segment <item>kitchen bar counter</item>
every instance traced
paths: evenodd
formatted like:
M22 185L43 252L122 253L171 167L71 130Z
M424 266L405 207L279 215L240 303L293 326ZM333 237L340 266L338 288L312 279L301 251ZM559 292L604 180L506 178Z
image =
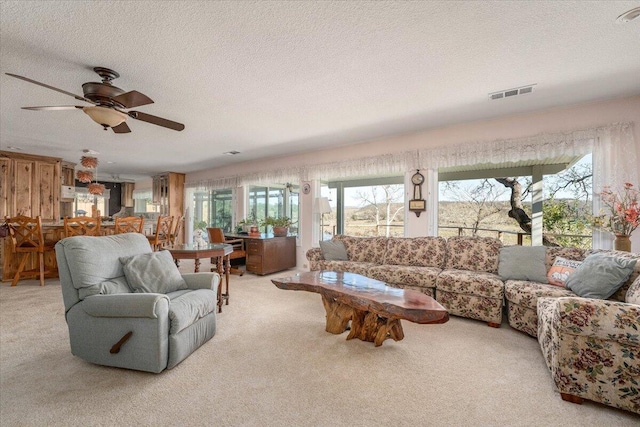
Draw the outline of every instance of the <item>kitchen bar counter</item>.
M20 254L17 256L13 253L11 240L8 236L2 239L1 251L2 259L2 281L4 282L12 280L19 266ZM43 234L46 241L55 243L65 237L63 220L55 222L42 223ZM45 269L49 269L54 272L46 277L58 277L57 268L57 264L55 256L55 252L46 252L44 257L45 265ZM29 258L25 270L38 269L38 253L29 254ZM101 222L101 228L107 234L112 234L115 226L114 222L110 221Z

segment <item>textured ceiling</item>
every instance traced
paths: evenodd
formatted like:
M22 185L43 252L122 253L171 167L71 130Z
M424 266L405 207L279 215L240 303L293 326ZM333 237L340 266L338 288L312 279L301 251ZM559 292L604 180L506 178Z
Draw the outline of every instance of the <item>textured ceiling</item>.
M24 152L56 156L76 163L85 148L100 152L100 175L136 179L165 171L189 172L258 158L341 145L450 124L640 93L640 19L626 24L615 24L616 16L640 4L636 1L455 2L451 1L408 2L308 1L300 2L94 1L1 1L0 21L0 148L20 147ZM178 132L130 119L131 134L107 132L79 111L26 111L20 106L79 105L80 100L5 75L8 71L81 95L81 83L100 80L91 67L109 67L121 73L114 85L126 90L137 90L151 97L156 103L135 109L186 124L186 130ZM498 101L488 101L487 93L537 83L534 93ZM234 157L222 154L233 149L242 152Z

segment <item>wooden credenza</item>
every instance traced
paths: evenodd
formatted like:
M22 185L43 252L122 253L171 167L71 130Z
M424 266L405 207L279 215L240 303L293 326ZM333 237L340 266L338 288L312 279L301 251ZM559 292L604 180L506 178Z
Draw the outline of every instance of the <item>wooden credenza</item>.
M248 272L260 275L264 275L273 273L296 267L296 236L278 237L263 234L259 237L255 236L239 235L228 235L234 238L241 238L245 240L246 260L246 270Z

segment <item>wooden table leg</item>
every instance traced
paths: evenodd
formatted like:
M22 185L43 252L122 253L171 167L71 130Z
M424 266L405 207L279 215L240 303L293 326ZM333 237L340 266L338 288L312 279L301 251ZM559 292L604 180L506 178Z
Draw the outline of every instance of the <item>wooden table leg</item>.
M332 298L326 297L322 294L322 299L326 312L326 326L325 330L330 333L336 334L340 334L347 330L348 326L353 314L353 308L347 305L341 303Z
M376 347L381 345L386 339L390 338L399 341L403 339L404 335L400 319L388 318L381 317L375 313L354 309L351 327L347 340L357 338L369 342L374 342Z
M229 303L230 293L229 289L230 279L230 272L231 268L230 259L230 255L227 255L226 258L225 276L226 286L226 295L225 293L226 299L226 305L230 304Z
M223 286L222 280L220 280L218 288L218 313L222 312L222 308L224 297L225 299L225 294L222 290ZM219 275L220 275L221 277L224 272L223 262L223 258L224 257L220 256L216 258L216 269Z
M195 268L194 272L197 273L199 272L201 262L200 262L199 258L195 258Z

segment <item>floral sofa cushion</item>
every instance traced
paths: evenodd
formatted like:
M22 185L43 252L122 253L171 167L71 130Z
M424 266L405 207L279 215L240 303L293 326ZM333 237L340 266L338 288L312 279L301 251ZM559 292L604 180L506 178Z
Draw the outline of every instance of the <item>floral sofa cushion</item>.
M357 237L342 235L335 235L332 240L338 241L342 241L344 244L348 255L349 261L360 262L365 262L377 264L383 264L387 245L387 238L379 237Z
M499 252L502 245L501 241L494 238L471 236L456 236L447 239L447 258L446 269L455 269L468 270L476 272L482 272L497 273L498 268Z
M553 285L537 283L525 281L508 280L505 284L505 297L507 301L507 313L509 325L515 329L536 337L539 326L537 312L538 301L542 298L555 298L576 296L573 292L567 289Z
M504 292L504 285L501 279L497 274L462 270L454 270L446 269L438 276L436 286L437 291L443 290L444 291L463 294L469 294L503 300Z
M371 267L368 272L371 277L397 287L411 286L420 287L435 288L438 275L442 270L440 268L428 267L405 266L399 265L383 265Z
M360 262L346 261L329 261L323 260L315 262L316 270L327 270L341 272L349 272L366 276L370 278L369 270L378 265L373 263Z
M418 237L414 238L389 238L385 255L384 264L408 266L436 267L441 269L445 267L447 250L446 243L446 239L439 237Z
M640 337L638 327L640 320L640 306L615 301L586 299L577 297L565 297L563 298L542 298L538 300L537 313L540 319L538 330L538 340L555 384L565 400L574 397L592 400L640 414L640 394L638 390L638 379L640 375Z

